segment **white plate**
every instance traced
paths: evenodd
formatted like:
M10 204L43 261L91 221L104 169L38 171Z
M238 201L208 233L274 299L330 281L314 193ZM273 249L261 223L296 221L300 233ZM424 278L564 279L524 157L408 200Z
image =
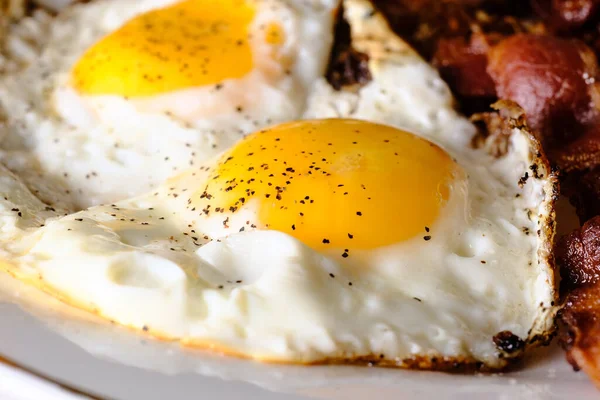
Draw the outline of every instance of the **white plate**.
M85 313L74 310L52 298L5 275L0 273L0 354L24 367L57 381L98 396L119 399L250 399L279 400L309 398L336 399L400 398L404 400L428 398L445 399L561 399L565 398L598 399L598 393L583 373L574 373L564 359L564 355L555 345L532 354L519 371L495 375L458 375L377 368L338 366L301 366L269 365L215 355L204 352L184 351L175 345L152 340L108 324Z
M554 399L573 398L581 400L598 398L599 394L584 374L574 372L564 359L564 353L554 345L529 355L522 368L514 372L492 375L460 375L375 368L334 366L316 366L310 367L262 364L200 352L184 351L175 345L154 341L106 323L62 304L0 272L0 354L27 369L52 380L102 398L155 400L172 399L243 399L280 400L310 398L333 399L446 399ZM22 370L0 364L0 395L9 396L12 389L16 398L46 399L79 398L53 384L49 385ZM70 0L40 0L39 3L61 5ZM14 384L9 388L8 379Z

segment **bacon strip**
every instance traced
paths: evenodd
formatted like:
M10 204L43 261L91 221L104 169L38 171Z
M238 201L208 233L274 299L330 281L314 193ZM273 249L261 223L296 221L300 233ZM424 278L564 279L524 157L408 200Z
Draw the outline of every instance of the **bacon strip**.
M484 34L475 32L468 41L462 38L440 39L433 61L453 90L462 100L478 98L489 100L496 96L501 99L514 101L525 109L530 126L537 131L547 153L552 161L566 172L587 170L600 164L600 93L597 81L600 72L594 52L581 41L528 33L515 34L505 38L498 34Z
M598 11L598 7L600 3L598 0L530 0L531 4L534 11L545 20L546 24L555 32L566 32L577 29L595 18Z
M488 59L487 54L492 46L492 38L482 34L475 34L467 41L464 37L443 38L438 42L436 52L434 56L433 63L438 69L442 77L460 97L481 97L496 98L496 90L495 83L487 72Z
M541 132L544 144L551 148L577 138L588 126L596 123L597 109L595 104L596 92L595 78L599 72L595 56L587 46L579 41L566 39L545 35L519 34L503 40L489 52L488 71L495 83L499 98L513 100L525 109L531 126Z
M581 228L562 238L557 245L555 254L557 263L561 266L561 291L567 295L566 301L560 315L562 321L566 328L561 335L560 342L567 352L567 359L576 370L582 369L600 389L600 216L593 218L584 224Z
M573 141L557 145L551 150L550 155L554 162L562 168L563 172L586 171L593 169L600 165L600 122L595 122L582 128L577 138ZM596 200L600 202L600 197Z

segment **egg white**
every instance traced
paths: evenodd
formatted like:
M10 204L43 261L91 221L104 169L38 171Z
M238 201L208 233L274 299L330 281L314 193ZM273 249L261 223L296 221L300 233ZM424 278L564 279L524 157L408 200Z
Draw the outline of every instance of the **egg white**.
M323 80L316 83L303 116L308 118L351 117L407 128L442 146L467 173L467 185L456 189L431 232L431 241L419 236L405 242L367 251L355 252L347 259L342 259L339 251L319 253L283 232L254 229L243 222L253 217L252 203L247 204L237 220L224 227L222 218L202 220L192 218L185 206L191 192L199 189L203 171L193 170L145 195L61 217L60 210L47 209L18 179L5 170L0 170L0 240L5 270L51 292L70 303L95 312L103 317L186 345L204 347L267 361L307 362L368 360L392 366L431 367L441 362L464 364L481 362L491 369L507 366L505 355L494 343L493 336L508 330L529 346L552 330L556 293L548 247L552 240L553 198L557 182L527 131L515 126L508 140L508 153L499 157L471 145L476 128L452 109L452 96L435 71L389 30L383 19L366 0L346 0L344 4L354 47L368 55L372 81L358 90L337 93ZM538 165L535 176L528 175L532 164ZM223 236L209 242L204 234Z
M350 117L406 128L442 146L467 171L467 185L456 189L437 222L431 228L431 241L418 238L369 251L355 252L343 260L338 249L320 254L283 232L253 229L245 224L254 213L252 202L225 229L221 218L200 220L191 216L185 206L190 193L199 188L203 172L194 169L144 195L64 216L67 211L43 203L13 173L0 168L0 256L5 260L0 267L74 305L96 312L107 319L192 346L205 347L267 361L307 362L369 360L386 365L431 367L438 360L464 364L481 362L490 368L503 368L508 362L492 340L499 332L509 331L529 345L552 330L556 293L548 246L551 242L555 180L527 132L517 127L510 132L508 153L498 158L483 148L470 147L476 129L453 110L451 94L437 73L391 32L367 0L346 0L344 4L354 47L368 55L372 81L358 90L336 92L323 79L315 83L303 116L307 118ZM535 176L528 175L532 164L538 165ZM204 235L222 236L210 242Z
M190 88L144 98L129 99L113 95L83 96L70 86L70 70L85 51L101 38L141 13L174 4L176 0L101 0L68 8L52 19L40 12L12 29L7 40L9 51L4 74L0 79L0 112L7 120L0 130L1 159L11 169L31 178L34 186L48 180L61 189L63 198L78 208L110 202L144 193L170 177L224 150L245 134L271 124L299 118L304 108L309 88L317 78L324 74L333 37L333 26L338 0L299 1L255 0L257 10L251 32L270 22L277 22L285 33L277 56L286 62L282 65L268 57L268 51L255 34L253 47L254 69L243 78L223 81L219 91L214 86Z
M34 280L41 274L43 284L59 291L65 297L112 320L168 338L266 360L309 362L384 354L383 360L397 364L416 356L471 358L497 368L504 364L491 338L505 329L524 339L535 324L547 329L553 310L554 292L543 260L537 256L539 237L522 233L522 228L536 229L537 222L527 219L527 207L542 208L544 182L533 180L522 189L518 187L518 175L512 182L502 176L488 176L485 169L471 174L468 192L458 192L446 209L447 213L431 230L432 239L425 242L421 236L407 242L370 251L353 252L348 262L340 258L338 250L322 255L281 231L241 231L232 220L229 236L208 243L203 236L221 223L221 217L212 224L190 224L182 191L198 181L192 176L137 199L94 208L54 220L6 246L19 274ZM525 170L529 146L519 132L514 133L512 145L518 150L501 160L485 159L500 170L515 163ZM524 198L520 208L503 209L509 189L511 201L517 192ZM491 208L487 196L502 199ZM470 216L460 206L471 201ZM462 166L474 167L475 161L461 160ZM473 189L484 180L486 187ZM20 219L6 210L16 222Z

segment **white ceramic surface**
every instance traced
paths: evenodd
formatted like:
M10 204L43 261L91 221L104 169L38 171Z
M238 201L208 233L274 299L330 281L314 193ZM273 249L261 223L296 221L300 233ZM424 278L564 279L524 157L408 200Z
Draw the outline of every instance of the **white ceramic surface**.
M32 400L36 399L55 400L85 400L85 396L73 393L55 383L49 382L33 374L8 364L0 363L0 399L5 400Z

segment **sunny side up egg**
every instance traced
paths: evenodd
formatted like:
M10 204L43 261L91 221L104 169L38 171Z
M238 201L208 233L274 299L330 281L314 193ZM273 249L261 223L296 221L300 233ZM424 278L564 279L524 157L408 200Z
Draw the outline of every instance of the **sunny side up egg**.
M307 96L315 80L324 75L333 38L333 26L340 0L285 1L281 0L106 0L70 7L54 19L29 18L7 40L11 53L9 60L21 58L25 65L19 68L14 67L0 79L0 109L7 122L2 128L2 160L14 171L36 183L52 181L52 186L62 188L62 196L79 208L110 202L144 193L170 177L223 151L245 134L272 124L300 118L305 108ZM32 40L40 50L23 46Z
M486 146L472 147L476 128L452 109L452 96L435 71L393 33L367 0L344 0L354 48L368 55L372 81L362 87L336 92L322 79L309 99L304 119L257 130L220 156L171 179L148 194L64 216L36 198L15 176L2 169L0 179L0 236L2 268L72 304L129 327L188 345L266 361L307 363L322 362L368 362L388 366L441 369L482 365L491 369L500 369L552 333L557 295L550 252L553 235L553 206L557 182L535 140L520 123L505 134L506 152L498 156Z

